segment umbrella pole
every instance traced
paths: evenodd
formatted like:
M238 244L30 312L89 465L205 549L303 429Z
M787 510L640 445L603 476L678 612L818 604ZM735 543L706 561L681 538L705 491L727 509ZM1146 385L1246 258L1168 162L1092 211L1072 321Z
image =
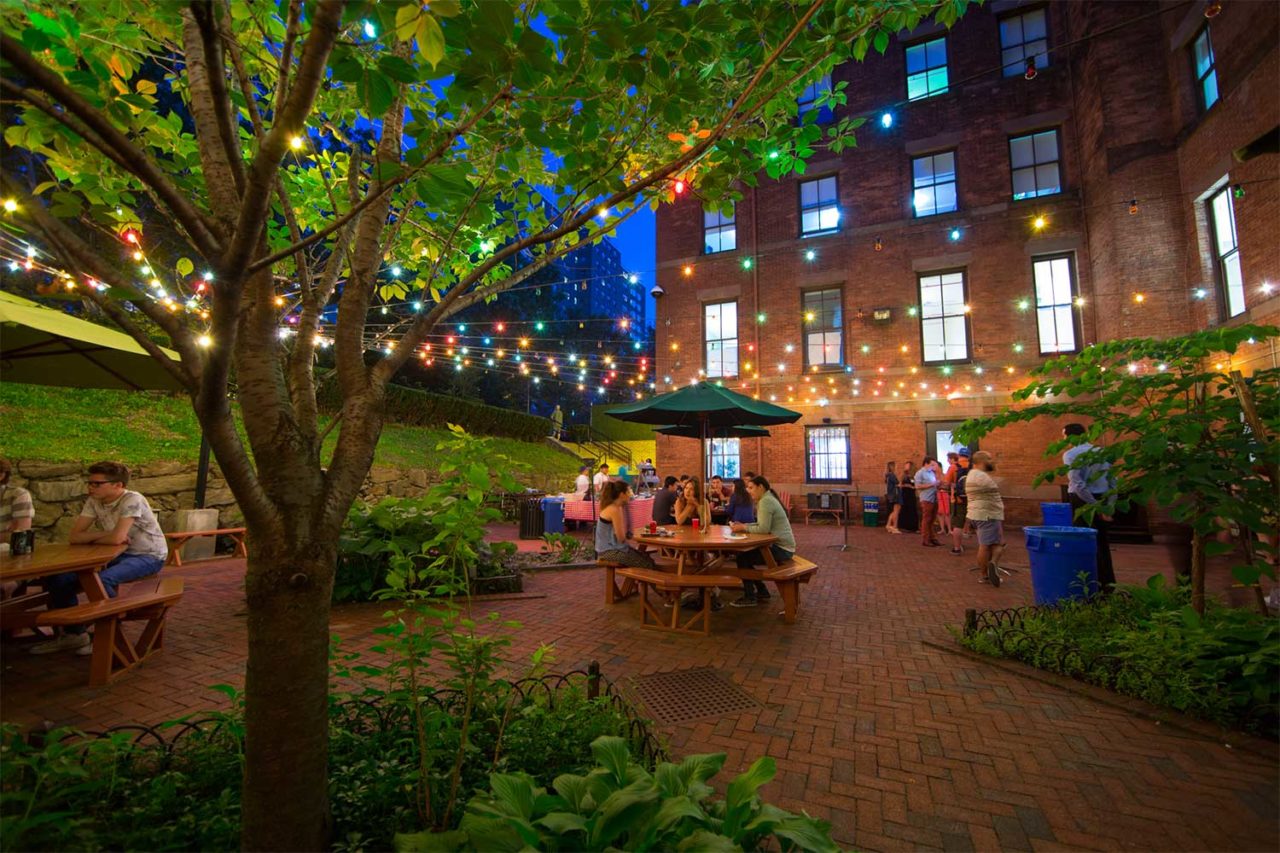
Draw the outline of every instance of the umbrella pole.
M709 483L707 456L707 443L709 427L707 416L704 412L700 420L701 431L700 442L701 468L703 487L702 504L698 511L702 517L702 531L705 535L709 530L711 524L710 505L707 490Z

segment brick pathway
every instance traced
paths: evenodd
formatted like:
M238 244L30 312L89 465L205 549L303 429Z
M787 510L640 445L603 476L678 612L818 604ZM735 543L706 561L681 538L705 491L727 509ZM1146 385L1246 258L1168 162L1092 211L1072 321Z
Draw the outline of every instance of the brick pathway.
M1272 850L1278 845L1277 748L1236 748L925 643L949 644L944 625L960 623L965 609L1030 603L1029 583L1024 574L995 591L977 583L966 561L920 547L914 537L851 527L849 553L830 550L837 527L797 528L801 551L823 567L803 596L799 624L784 627L771 611L727 609L717 615L711 638L672 636L639 629L635 602L604 606L601 579L594 571L546 572L528 579L527 591L546 595L490 605L524 624L513 650L523 656L542 643L554 643L559 667L570 670L596 658L614 680L685 667L714 667L758 699L764 708L733 716L665 728L675 754L723 750L734 773L763 753L775 757L780 773L766 793L781 805L829 819L841 844L867 849L1009 849ZM206 688L213 683L239 683L243 676L244 606L239 590L242 563L231 561L165 570L186 577L188 591L170 623L166 650L107 688L86 687L88 659L73 656L31 657L12 644L3 646L3 719L30 725L44 720L93 728L128 722L155 722L218 705L220 697ZM369 646L382 605L337 607L332 626L355 649ZM1141 582L1162 559L1160 548L1118 545L1116 553L1121 581ZM1025 564L1025 554L1012 547L1006 563Z

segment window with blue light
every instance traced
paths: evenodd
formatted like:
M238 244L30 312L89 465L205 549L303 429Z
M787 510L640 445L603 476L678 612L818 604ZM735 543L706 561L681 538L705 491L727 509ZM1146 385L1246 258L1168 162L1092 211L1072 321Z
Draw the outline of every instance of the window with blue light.
M1012 179L1013 199L1018 200L1054 194L1062 192L1060 166L1058 130L1054 129L1011 138L1009 143Z
M819 123L828 123L835 117L830 104L819 105L819 100L824 98L831 93L831 81L830 74L826 74L807 86L797 100L799 117L802 122L808 112L815 112L815 120Z
M837 367L843 365L843 331L842 292L840 288L831 288L822 290L808 291L803 294L803 323L805 342L805 367Z
M907 94L908 100L918 100L945 93L948 89L948 74L945 36L937 39L908 46L906 50Z
M736 249L736 208L731 206L727 215L719 211L704 211L704 254L712 254L721 252L732 251Z
M1074 352L1078 349L1079 330L1075 304L1078 293L1072 255L1062 255L1033 259L1033 271L1040 353L1043 355Z
M915 216L923 217L957 210L955 151L949 151L912 159L913 185L913 193L912 202Z
M1016 15L1007 16L1000 20L999 27L1002 52L1003 75L1007 77L1022 75L1025 71L1027 58L1034 58L1036 69L1043 69L1049 65L1046 9L1039 8Z
M705 373L708 378L734 377L738 375L738 341L737 302L732 301L706 304L704 310Z
M919 275L920 309L923 359L926 364L967 360L969 355L965 273L960 271Z
M1192 52L1201 108L1206 111L1215 104L1219 98L1218 86L1216 76L1216 64L1211 42L1209 28L1206 26L1195 39Z
M835 175L802 182L799 185L800 202L801 236L814 236L837 232L840 224L840 213L838 203L838 183Z

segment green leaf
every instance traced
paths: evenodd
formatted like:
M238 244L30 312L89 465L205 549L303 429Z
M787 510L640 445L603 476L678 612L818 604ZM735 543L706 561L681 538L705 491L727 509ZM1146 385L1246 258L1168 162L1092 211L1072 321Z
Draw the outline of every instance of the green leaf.
M654 822L660 829L664 830L683 818L703 819L707 816L703 810L686 795L665 799L654 818Z
M397 833L393 836L393 849L399 853L440 853L459 850L474 849L466 832L458 830L439 832Z
M626 783L628 765L630 758L626 741L622 737L610 736L601 736L591 743L592 754L595 760L612 775L616 784L621 785Z
M830 825L817 819L796 816L783 821L773 829L773 834L795 844L799 849L819 853L838 853L839 849L830 836Z
M189 258L183 257L177 261L175 267L178 273L183 276L191 275L194 270L194 264Z
M524 774L491 774L490 785L496 800L512 815L528 820L533 816L534 788L531 778Z
M610 794L598 807L589 845L591 849L602 849L624 834L641 827L662 798L650 779L643 779Z
M875 35L873 41L873 45L876 51L883 55L887 48L889 41L889 35L885 30L880 30Z
M682 853L730 853L743 850L732 838L703 829L699 829L682 840L676 849Z
M381 75L376 73L366 73L359 84L360 94L370 116L374 118L380 117L387 112L395 98L395 92L391 82Z
M566 812L552 812L533 822L538 826L542 826L559 835L563 835L573 832L587 832L587 820L580 815Z
M459 0L427 0L427 4L432 14L438 17L445 18L454 17L460 14L462 10Z
M411 63L398 56L388 55L380 58L378 64L379 70L384 74L401 83L413 83L418 81L418 71Z
M396 10L395 19L395 34L398 41L407 42L411 40L419 28L419 15L425 15L417 2L409 2Z
M439 24L431 14L423 14L419 19L417 34L418 48L420 55L435 68L444 57L445 53L445 39L444 34Z

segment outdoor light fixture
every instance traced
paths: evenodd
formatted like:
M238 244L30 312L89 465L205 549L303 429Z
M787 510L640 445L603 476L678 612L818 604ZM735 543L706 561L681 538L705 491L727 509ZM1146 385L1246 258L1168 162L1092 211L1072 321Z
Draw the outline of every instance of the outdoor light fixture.
M1048 222L1047 218L1043 215L1038 215L1033 219L1032 226L1037 230L1041 230L1047 226Z
M805 260L811 262L816 259L816 250L810 249L805 251Z
M961 236L961 230L957 228L952 228L949 232L949 239L954 242L959 240Z
M752 266L752 259L748 257L742 260L742 266L744 270L750 270Z
M628 282L631 284L637 284L639 280L639 276L633 273L628 276Z
M1204 288L1196 288L1193 292L1193 296L1197 299L1206 299L1208 291Z
M879 236L877 236L874 241L873 246L874 251L879 252L883 251L883 242Z
M1136 215L1139 210L1137 199L1135 198L1130 201L1129 208L1129 215Z
M1206 19L1211 19L1216 17L1222 11L1222 3L1217 0L1212 0L1204 8L1203 14Z
M894 120L893 116L891 112L884 112L880 118L881 126L886 129L891 128L893 124Z

